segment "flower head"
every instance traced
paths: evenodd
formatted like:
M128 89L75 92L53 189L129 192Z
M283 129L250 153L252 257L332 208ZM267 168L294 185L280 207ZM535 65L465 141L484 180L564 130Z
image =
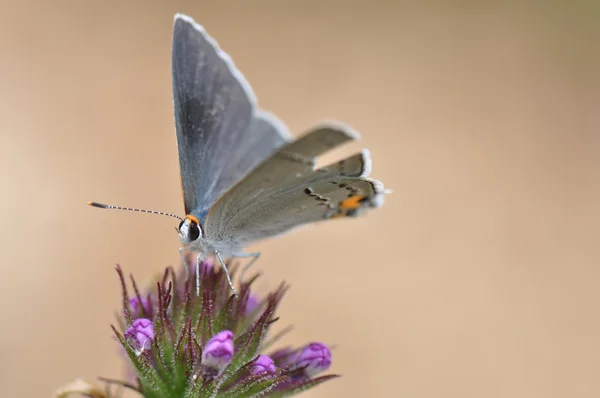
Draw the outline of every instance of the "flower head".
M167 269L154 288L141 295L132 279L135 296L130 298L124 275L118 266L123 295L123 307L120 332L114 327L115 334L127 353L130 368L136 372L135 381L123 382L145 397L204 397L291 396L337 376L333 375L313 377L331 365L331 353L323 344L314 343L301 349L287 349L276 351L268 356L261 353L279 337L267 338L270 327L277 319L275 312L287 288L284 284L261 300L250 290L255 278L241 284L238 297L231 294L224 271L207 261L200 265L200 295L196 294L195 273L189 268L177 273L172 267ZM235 267L228 267L235 274Z

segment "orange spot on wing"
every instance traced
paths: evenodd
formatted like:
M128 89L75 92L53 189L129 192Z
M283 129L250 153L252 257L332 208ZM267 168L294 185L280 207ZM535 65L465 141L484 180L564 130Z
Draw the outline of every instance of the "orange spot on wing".
M362 195L355 195L345 200L343 200L340 204L340 208L346 210L359 208L361 205L361 201L366 197Z

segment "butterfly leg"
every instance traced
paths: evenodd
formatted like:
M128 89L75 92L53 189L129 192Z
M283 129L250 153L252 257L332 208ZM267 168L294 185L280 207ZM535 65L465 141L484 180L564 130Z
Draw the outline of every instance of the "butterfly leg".
M228 283L235 296L238 297L237 291L236 290L231 280L229 272L221 255L218 251L215 253L221 264L222 268L225 272Z
M196 288L197 296L201 295L200 294L200 265L204 258L204 256L202 252L200 252L196 258L195 270L196 278Z
M234 253L233 256L236 257L243 258L247 258L252 257L252 258L244 267L240 275L240 282L244 282L244 276L247 270L252 266L254 262L258 260L261 254L260 252L253 252L251 253Z
M186 277L186 281L189 280L190 274L189 266L187 262L187 260L184 255L184 252L193 252L186 246L182 247L180 247L179 252L180 252L180 256L182 260L185 269Z
M186 276L186 282L190 277L190 267L184 255L184 252L194 253L195 252L188 247L181 247L179 250L181 259L182 259L184 265ZM199 274L200 265L203 259L203 255L201 251L196 258L195 268L196 278L196 291L198 296L200 293L200 272Z

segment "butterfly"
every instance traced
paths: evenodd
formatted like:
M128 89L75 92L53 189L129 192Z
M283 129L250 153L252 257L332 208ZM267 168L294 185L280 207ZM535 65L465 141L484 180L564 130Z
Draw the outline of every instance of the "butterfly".
M241 275L259 258L260 252L248 253L243 250L251 243L280 235L300 226L325 220L358 216L367 209L383 206L385 190L381 182L367 178L371 168L369 152L365 150L327 166L316 168L316 158L330 150L358 138L358 134L342 123L331 122L318 125L297 139L292 138L284 124L274 115L257 107L255 96L249 84L230 58L204 28L188 16L177 14L174 22L172 52L172 80L176 131L185 217L180 217L174 214L88 202L94 207L140 211L177 217L181 222L177 228L182 246L179 251L186 265L184 252L196 253L196 287L199 292L199 265L206 256L215 256L223 268L232 291L237 295L224 260L230 257L251 258Z

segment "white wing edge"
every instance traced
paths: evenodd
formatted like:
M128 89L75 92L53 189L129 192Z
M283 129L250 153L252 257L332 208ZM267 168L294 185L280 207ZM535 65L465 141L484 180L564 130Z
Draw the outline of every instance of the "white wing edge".
M213 46L217 54L225 63L234 77L237 79L245 93L251 105L252 113L255 118L262 118L272 123L284 140L289 141L292 137L285 123L272 113L258 108L256 96L250 84L241 72L235 65L230 55L221 49L218 43L206 30L203 26L199 24L192 18L180 13L176 13L174 19L174 24L179 20L189 24L204 37L209 44Z

